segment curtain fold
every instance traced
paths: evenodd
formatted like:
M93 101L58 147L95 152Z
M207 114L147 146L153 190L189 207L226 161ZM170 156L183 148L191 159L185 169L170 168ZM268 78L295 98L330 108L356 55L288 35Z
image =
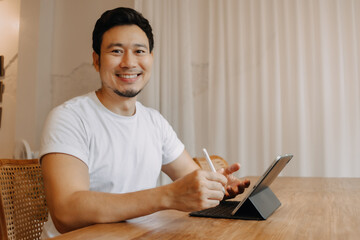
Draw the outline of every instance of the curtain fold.
M201 156L201 147L207 147L209 153L221 155L230 162L239 162L243 165L239 175L260 175L277 154L293 153L295 157L285 170L283 175L298 176L346 177L360 177L360 0L229 0L225 1L211 0L186 1L180 0L135 0L136 8L149 18L155 33L155 59L154 74L143 100L161 111L174 127L193 156Z

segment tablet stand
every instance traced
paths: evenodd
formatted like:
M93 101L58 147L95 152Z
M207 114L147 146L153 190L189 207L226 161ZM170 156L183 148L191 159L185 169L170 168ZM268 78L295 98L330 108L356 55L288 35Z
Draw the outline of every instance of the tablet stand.
M203 210L190 213L190 216L200 217L223 218L234 219L257 220L264 220L268 218L281 204L278 199L268 186L262 190L253 194L249 197L247 199L238 210L235 215L231 214L240 202L238 201L222 201L218 206L211 208Z
M249 197L239 209L235 214L237 218L246 219L253 220L251 219L258 220L264 220L268 218L281 204L279 200L269 187L266 188L259 192Z

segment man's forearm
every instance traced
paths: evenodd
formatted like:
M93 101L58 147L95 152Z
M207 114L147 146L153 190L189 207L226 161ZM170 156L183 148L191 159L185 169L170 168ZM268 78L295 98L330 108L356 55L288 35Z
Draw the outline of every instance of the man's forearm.
M62 233L97 223L102 223L117 222L146 215L165 209L171 208L171 201L168 192L169 185L136 192L121 194L105 193L101 192L83 191L76 192L69 196L66 202L59 203L54 207L50 208L51 210L53 221L58 231Z

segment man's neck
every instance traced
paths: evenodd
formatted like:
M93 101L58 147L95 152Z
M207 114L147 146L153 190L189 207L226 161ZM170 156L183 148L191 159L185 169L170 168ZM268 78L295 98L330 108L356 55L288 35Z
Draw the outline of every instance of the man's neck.
M135 114L136 108L136 97L130 98L123 97L116 94L110 94L100 89L96 91L96 94L100 102L108 109L116 114L124 116L131 116Z

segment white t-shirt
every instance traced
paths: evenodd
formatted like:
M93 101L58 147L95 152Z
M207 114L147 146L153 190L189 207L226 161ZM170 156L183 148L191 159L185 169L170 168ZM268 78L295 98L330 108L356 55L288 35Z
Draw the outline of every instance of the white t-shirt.
M153 109L145 107L139 102L136 103L136 113L132 116L121 116L112 112L102 105L95 93L95 91L70 100L52 110L46 120L41 141L40 158L48 153L65 153L76 157L85 163L89 167L90 185L90 191L96 191L114 193L127 193L156 187L157 180L163 164L168 164L177 158L184 150L184 146L181 142L172 128L159 112ZM45 230L54 230L50 219L49 224L45 225ZM49 231L48 233L49 238L53 236Z

